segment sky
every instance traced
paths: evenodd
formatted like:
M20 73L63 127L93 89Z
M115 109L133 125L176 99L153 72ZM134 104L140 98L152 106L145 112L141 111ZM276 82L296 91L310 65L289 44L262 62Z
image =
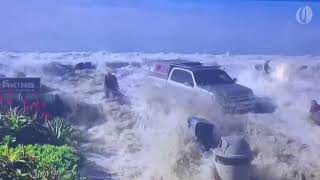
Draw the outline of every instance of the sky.
M230 0L226 1L202 0L44 0L0 0L0 51L98 51L103 50L113 52L150 52L207 53L218 54L228 52L235 54L247 54L320 55L320 1L276 1ZM305 7L307 4L312 10L312 20L307 24L300 24L296 19L296 11L301 7Z

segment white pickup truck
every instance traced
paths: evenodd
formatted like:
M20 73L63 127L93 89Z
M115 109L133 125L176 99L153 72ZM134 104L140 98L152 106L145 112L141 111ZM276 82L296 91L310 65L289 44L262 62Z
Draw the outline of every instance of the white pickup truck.
M192 99L189 102L197 106L210 104L217 105L212 107L219 107L219 109L226 113L247 113L253 111L254 105L254 95L252 90L236 83L236 79L232 79L227 73L218 66L204 66L202 63L198 62L183 60L158 60L152 62L149 67L149 74L152 79L162 81L161 83L165 88L170 89L170 92L176 92L174 98L184 97L188 97Z

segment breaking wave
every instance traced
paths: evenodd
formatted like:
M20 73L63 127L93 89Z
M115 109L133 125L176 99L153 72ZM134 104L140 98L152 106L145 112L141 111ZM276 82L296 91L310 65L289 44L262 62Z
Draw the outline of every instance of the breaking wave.
M12 53L2 52L0 56L0 73L12 76L21 71L30 76L41 76L43 83L53 88L58 89L71 109L70 119L80 125L87 140L80 146L87 158L92 161L104 171L111 175L109 179L144 179L148 180L203 179L214 179L214 165L212 156L200 154L194 141L192 134L187 128L187 119L190 115L201 116L217 124L225 135L237 134L246 137L254 151L253 172L253 177L257 179L308 179L320 179L319 167L320 153L319 128L309 120L308 113L310 100L319 98L320 88L320 57L302 56L298 57L282 56L264 56L252 55L240 56L224 55L157 53L159 54L91 52L83 53L74 52L66 53ZM238 78L239 83L251 87L259 99L274 105L272 111L265 113L255 113L244 115L224 115L207 108L182 105L180 100L170 97L165 90L156 91L150 82L146 80L146 70L144 65L148 59L174 59L183 58L200 61L206 64L219 63L231 75ZM123 104L107 100L103 96L103 74L110 70L114 72L118 78L121 90L127 97L131 103ZM60 69L62 74L50 74L44 67L52 68L52 62L57 62L64 65L74 65L79 62L91 62L97 64L97 70L83 70L72 73L64 73L64 69ZM265 60L271 60L272 73L267 76L253 67L258 64L263 64Z

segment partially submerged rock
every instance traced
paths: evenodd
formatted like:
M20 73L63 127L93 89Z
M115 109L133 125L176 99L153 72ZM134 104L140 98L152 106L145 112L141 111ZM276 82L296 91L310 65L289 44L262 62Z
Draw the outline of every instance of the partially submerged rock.
M93 69L96 69L96 67L93 63L89 62L81 62L77 64L76 64L74 68L76 70Z

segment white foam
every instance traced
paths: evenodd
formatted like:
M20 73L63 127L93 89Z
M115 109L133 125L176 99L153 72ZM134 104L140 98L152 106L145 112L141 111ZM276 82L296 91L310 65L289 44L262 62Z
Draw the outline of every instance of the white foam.
M227 55L159 53L155 54L135 53L85 52L53 53L19 53L1 52L0 57L0 63L22 70L28 74L46 76L40 71L41 65L55 61L67 64L90 61L98 64L98 72L86 80L73 84L67 81L56 80L57 86L66 93L71 94L79 99L83 98L89 103L97 104L101 106L105 115L106 122L89 130L88 135L92 141L90 145L93 149L109 154L103 159L93 158L98 164L115 173L122 179L173 179L213 179L213 159L198 156L191 135L186 127L186 118L191 114L196 114L192 108L183 106L171 99L167 101L168 93L158 94L147 88L143 81L146 75L144 68L126 67L114 71L119 78L120 87L132 102L131 106L126 105L122 106L104 101L101 82L106 71L104 62L137 62L142 63L149 59L167 59L184 58L192 60L198 60L207 64L216 63L223 65L227 72L238 79L240 83L252 88L257 95L271 97L279 108L272 114L253 114L246 116L227 117L213 116L204 111L203 115L232 129L239 126L243 129L248 129L245 133L248 137L251 144L258 154L254 162L257 176L262 179L289 179L293 177L295 171L302 171L319 177L316 170L320 167L320 153L319 128L307 120L310 99L319 99L320 90L319 69L320 57L304 56L297 57L285 56L251 55ZM265 60L271 60L271 66L273 70L270 76L266 76L254 69L255 63L263 64ZM297 71L301 65L309 65L308 69L301 71ZM283 158L292 156L289 163L284 162Z

